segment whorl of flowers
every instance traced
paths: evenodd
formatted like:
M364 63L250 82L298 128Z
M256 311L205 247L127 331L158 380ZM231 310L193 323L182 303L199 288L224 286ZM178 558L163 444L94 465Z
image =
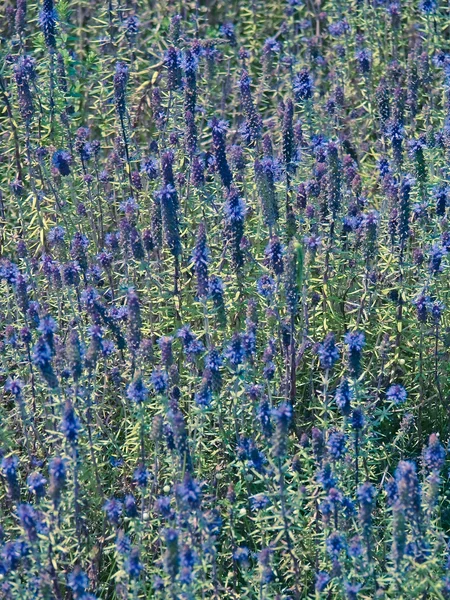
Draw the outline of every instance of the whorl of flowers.
M265 222L269 228L273 228L279 216L278 204L274 182L274 175L273 171L267 163L273 161L270 159L261 161L257 159L254 163L254 167L255 179L259 197L260 197L262 210Z
M197 292L199 297L202 298L206 297L208 293L208 274L209 252L207 245L206 230L203 221L199 226L197 233L196 245L193 254L193 261L197 279Z
M223 184L226 188L230 188L233 178L227 159L226 152L226 133L228 129L228 125L226 121L220 120L215 117L209 123L212 132L213 146L217 169Z
M161 210L162 222L162 226L164 237L168 247L173 255L176 256L180 255L181 251L181 240L179 231L178 206L178 198L175 188L170 184L168 184L159 190L158 194L158 198Z
M301 103L311 99L313 94L313 82L310 74L307 68L302 68L295 76L293 82L293 90L296 102Z
M249 145L254 144L261 136L262 120L255 108L251 92L251 87L250 85L251 81L248 72L244 69L241 74L240 83L240 90L243 108L246 118L245 122L242 129L244 137Z
M232 186L228 192L226 201L224 206L225 220L225 231L227 242L229 246L233 268L237 270L241 269L243 265L243 255L241 247L241 242L243 237L246 208L245 203L236 187Z
M45 43L50 51L54 51L56 48L56 29L58 17L53 0L43 0L39 16L39 24L44 35Z
M165 59L165 64L167 71L167 86L170 91L175 91L182 87L182 60L181 53L174 46L170 46L166 52Z
M123 62L120 61L116 63L114 77L114 97L116 109L120 117L124 117L126 106L126 92L129 75L129 69L127 65Z
M34 60L26 56L21 58L20 58L14 67L14 76L17 88L19 109L23 120L28 123L32 119L34 112L33 96L31 91L30 84L36 76L34 62Z

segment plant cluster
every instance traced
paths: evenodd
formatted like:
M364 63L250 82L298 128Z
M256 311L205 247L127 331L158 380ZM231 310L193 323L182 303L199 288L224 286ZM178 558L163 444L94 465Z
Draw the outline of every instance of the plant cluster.
M449 5L441 1L307 0L166 1L6 0L0 24L0 505L0 600L275 599L450 599L450 485L448 472L450 343L448 261L450 246L450 74Z

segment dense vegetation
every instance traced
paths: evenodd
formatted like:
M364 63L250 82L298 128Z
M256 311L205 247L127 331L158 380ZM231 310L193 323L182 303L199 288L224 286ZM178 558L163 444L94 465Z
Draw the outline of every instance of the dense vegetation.
M450 247L450 6L435 0L388 2L381 0L247 0L195 2L63 0L5 1L0 11L0 396L0 599L186 599L450 599L450 486L448 471L450 342L448 258Z

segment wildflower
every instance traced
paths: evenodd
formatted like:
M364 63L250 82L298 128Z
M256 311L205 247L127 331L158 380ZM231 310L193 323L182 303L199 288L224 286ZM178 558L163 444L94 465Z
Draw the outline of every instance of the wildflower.
M85 359L85 365L88 370L92 372L95 368L98 358L102 348L103 334L102 330L99 326L95 325L89 328L90 342L86 352Z
M171 507L171 501L170 497L166 496L160 496L155 502L155 511L163 517L170 520L174 518L175 514Z
M221 34L229 41L230 45L234 46L236 45L236 41L235 30L234 25L230 22L228 22L221 25L220 30Z
M185 53L184 60L185 85L184 90L184 99L185 119L189 112L192 116L195 114L196 106L197 85L196 80L196 74L198 63L197 57L193 51L188 48Z
M366 48L358 50L355 57L357 61L358 67L361 73L365 74L369 73L371 69L372 55L371 51Z
M15 17L15 24L17 33L22 36L24 32L26 24L26 17L27 7L26 0L18 0L17 5Z
M357 600L357 598L358 594L362 587L362 585L363 584L346 581L344 584L344 588L347 600Z
M250 498L250 502L251 504L252 510L257 511L261 510L265 508L270 504L270 500L269 499L266 495L262 494L256 494Z
M423 449L422 458L424 466L429 470L439 472L445 464L446 455L446 451L444 447L441 443L437 434L433 433L429 437L428 445Z
M418 321L421 323L426 323L428 316L428 309L430 301L430 298L423 293L421 293L412 302L416 309Z
M263 214L266 225L270 228L274 226L279 216L279 211L275 187L276 167L273 159L268 158L261 161L255 159L254 166L255 180Z
M420 11L424 13L425 15L429 15L434 13L437 11L438 7L438 2L435 0L421 0L419 3L419 7Z
M138 515L136 501L133 495L129 494L127 496L126 494L124 501L124 505L125 511L128 517L132 518L136 518Z
M164 535L166 546L166 551L164 557L164 569L171 579L173 581L176 577L179 571L180 564L179 543L179 534L174 528L165 529Z
M266 259L268 263L272 269L275 275L280 275L284 272L283 255L283 247L278 237L276 236L272 236L265 250Z
M375 246L378 234L379 216L376 211L372 210L364 214L361 222L361 226L364 234L365 240L365 246L366 254L367 258L372 258L375 250Z
M444 248L440 248L437 244L434 244L430 250L429 267L431 273L435 275L441 272L443 269L442 264L441 266L442 258L445 256L446 252Z
M332 470L330 463L326 462L321 470L319 470L316 476L317 482L323 487L325 491L329 491L331 489L335 486L337 482Z
M266 462L266 458L262 452L258 448L253 440L249 438L240 438L237 449L237 453L240 460L244 461L249 468L253 468L259 472L264 472L264 466Z
M409 226L410 210L409 203L411 188L414 182L411 176L406 176L402 181L400 191L399 222L399 236L402 249L409 235L410 230Z
M229 345L224 353L225 358L228 360L232 368L236 370L243 361L244 355L244 349L242 343L242 335L238 333L235 333Z
M341 460L345 455L347 450L346 449L347 436L343 432L336 430L331 433L327 442L327 446L329 453L333 460Z
M17 501L20 496L20 489L17 474L19 462L19 459L17 455L11 455L2 459L1 466L2 474L6 479L8 487L8 494L13 501Z
M402 509L405 513L417 522L420 520L421 510L421 490L417 475L415 462L407 461L400 461L395 472L395 480L397 488L397 498L398 507Z
M46 491L45 488L47 481L40 473L36 472L30 474L27 478L27 485L30 491L35 494L37 500L42 499L45 495Z
M67 579L68 586L72 591L74 598L82 600L81 599L85 597L85 592L89 585L89 580L85 572L81 570L80 566L75 566L74 570L70 574Z
M321 461L323 457L325 446L325 442L323 432L319 428L313 427L311 431L312 447L316 460Z
M57 326L55 320L50 316L52 315L47 314L41 318L38 327L38 331L43 334L53 353L54 350L54 334L57 330Z
M193 254L194 269L197 277L197 292L199 297L202 298L206 296L208 292L208 274L209 252L207 245L206 232L204 223L202 222L199 226L197 236L196 245Z
M55 8L53 0L43 0L41 10L39 16L39 24L44 35L45 42L50 51L54 51L56 48L56 25L58 16Z
M23 313L26 313L29 307L28 282L28 276L19 273L16 279L16 283L15 287L17 300L19 306Z
M269 339L269 341L263 356L264 365L264 377L269 381L273 380L275 373L275 365L273 361L274 356L275 352L275 342L273 339Z
M359 487L357 491L357 495L359 502L360 506L359 513L359 519L362 526L366 531L370 528L372 521L372 511L373 511L376 494L374 486L368 482L366 482Z
M402 404L406 401L407 397L407 393L404 387L398 384L392 384L386 392L387 399L393 402L397 405Z
M232 174L227 161L226 152L226 143L225 138L228 127L227 123L214 117L209 124L212 130L213 146L217 167L220 176L223 184L226 188L230 188L233 179Z
M15 571L18 567L22 558L27 555L28 551L24 542L14 541L10 541L5 544L2 551L2 556L3 560L0 567L2 571L5 570Z
M181 57L180 53L174 46L170 46L166 52L165 59L165 65L167 69L167 79L168 89L171 91L175 91L179 89L182 84L182 80Z
M166 368L168 368L172 365L173 361L173 354L172 347L173 337L169 336L162 336L158 339L157 343L160 349L161 353L161 359Z
M287 306L292 317L297 313L300 291L298 285L298 255L297 248L293 241L290 241L285 261L285 291Z
M224 208L225 216L225 232L230 248L232 265L235 270L239 270L243 265L243 260L242 247L244 228L244 223L246 212L245 201L241 198L237 189L233 185L229 190Z
M392 2L388 7L387 11L391 18L391 23L393 30L398 30L400 26L401 20L401 14L400 5L396 2Z
M183 506L187 509L194 510L200 507L202 498L201 486L187 473L184 478L183 482L176 487L176 495L182 506Z
M356 431L359 431L363 429L365 422L363 410L359 408L355 408L352 413L351 420L351 424L352 428Z
M202 188L205 182L205 165L203 160L201 160L199 156L194 156L192 161L191 172L191 180L194 187L198 189Z
M347 379L343 379L337 388L335 394L335 400L338 407L342 414L346 416L350 416L351 412L351 402L353 395L351 388Z
M129 400L138 405L143 403L147 400L149 392L147 388L144 384L141 376L137 376L133 382L128 385L127 390L127 396Z
M128 555L131 549L131 542L128 536L124 532L123 530L119 530L116 539L116 548L118 553L122 555Z
M138 578L141 572L144 568L140 560L140 556L138 547L133 547L128 557L124 563L124 568L130 579L134 579Z
M263 72L265 79L269 78L272 73L274 60L277 54L279 54L281 50L281 46L276 39L272 38L268 38L264 43L262 50L262 58Z
M335 531L327 538L326 543L326 548L331 557L337 558L341 552L345 549L345 540L340 532Z
M128 81L129 75L129 69L127 65L122 61L118 61L115 66L114 81L114 98L116 109L122 119L125 113L126 103L126 89Z
M141 329L142 325L139 299L134 290L129 290L127 301L128 309L128 327L127 336L129 347L134 355L137 351L141 342Z
M64 415L60 425L60 429L68 441L73 444L77 442L79 434L81 430L81 425L80 421L76 415L72 403L68 399L65 404L64 411Z
M109 521L114 524L117 525L123 510L123 503L113 497L105 502L103 509Z
M68 339L66 352L72 376L75 382L79 380L82 374L83 370L83 349L76 329L72 329L69 334Z
M132 46L135 42L136 38L139 31L139 18L135 15L130 15L125 22L125 29L127 37L129 41Z
M429 310L431 316L435 324L438 325L440 321L445 308L444 304L438 301L433 301L435 302L430 303Z
M141 167L141 173L144 173L150 181L157 179L159 175L159 167L157 161L151 157L144 160Z
M335 343L335 337L333 333L329 333L325 338L322 344L320 344L317 350L318 355L320 360L321 367L326 370L332 368L339 358L339 351Z
M308 100L312 99L313 89L313 82L309 72L305 67L300 72L295 75L293 83L293 90L296 102L301 103Z
M18 379L14 379L8 378L5 385L5 391L9 392L17 399L21 399L22 397L23 389L24 385L22 381Z
M204 348L202 343L197 339L195 337L192 333L188 325L179 329L177 333L178 338L182 339L184 349L187 354L193 361L197 355L203 352Z
M272 568L270 564L272 552L272 548L268 547L261 550L258 555L258 563L260 568L261 574L261 584L266 585L270 583L274 580L275 576Z
M260 116L255 109L251 93L250 82L250 78L248 72L243 68L240 80L240 90L243 109L246 117L246 121L243 128L244 136L250 145L254 144L261 136L262 121Z
M272 416L275 422L275 430L272 436L272 450L275 457L279 458L283 458L287 451L288 435L293 413L292 406L286 403L282 403L277 408L272 411Z
M55 506L59 505L62 490L64 489L66 483L67 475L66 464L64 460L59 457L55 457L50 461L49 466L50 485L49 490L49 494Z
M44 336L41 336L34 347L32 359L34 364L38 367L43 377L49 386L49 387L54 389L58 387L58 380L54 372L52 365L52 352L50 347Z
M195 401L199 406L204 408L209 407L212 401L212 394L211 373L206 369L203 374L201 383L199 388L194 397Z
M249 566L250 551L249 550L246 546L241 546L237 548L236 548L233 553L233 558L236 562L237 563L245 568Z
M449 200L449 188L443 184L437 186L434 190L434 196L436 204L436 215L441 217L445 215L446 210Z
M14 76L17 87L19 108L20 113L25 122L30 122L33 116L34 112L33 98L30 86L30 83L32 79L32 73L28 67L29 61L28 57L24 57L18 61L14 68ZM19 186L15 184L16 193L20 193Z
M180 561L181 569L179 578L181 583L189 586L192 582L193 573L192 572L194 565L197 563L198 559L196 552L188 544L184 544L181 549L180 556Z
M162 223L165 240L169 249L174 256L179 256L181 252L181 241L179 231L179 222L177 210L178 203L176 189L170 184L166 184L158 193L158 198L161 210Z
M66 232L64 228L60 226L52 227L48 233L47 239L49 243L54 246L64 246L64 241Z
M264 297L270 300L273 296L275 291L275 281L268 275L263 275L257 282L258 293Z
M356 331L352 332L348 332L345 336L344 340L348 347L349 357L349 365L352 376L358 377L361 367L361 356L365 343L365 338L364 333Z
M165 588L164 582L162 578L158 576L155 576L153 580L153 590L156 592L162 592L166 589Z
M316 573L315 578L315 588L318 593L323 592L326 588L331 579L330 575L326 572L321 571L321 572Z
M68 176L70 173L70 166L72 162L72 158L69 152L62 150L58 150L53 153L52 159L52 163L54 167L58 170L61 176Z
M37 540L37 532L39 525L39 518L37 513L35 509L29 504L19 504L17 507L17 515L19 519L21 525L25 531L30 542Z
M142 465L141 465L134 471L133 478L133 479L139 487L143 488L147 487L148 481L151 475L149 471Z
M23 343L28 347L31 343L32 339L32 335L30 329L27 327L25 327L21 329L20 333L20 337ZM30 313L30 309L28 309L27 314L28 317Z

